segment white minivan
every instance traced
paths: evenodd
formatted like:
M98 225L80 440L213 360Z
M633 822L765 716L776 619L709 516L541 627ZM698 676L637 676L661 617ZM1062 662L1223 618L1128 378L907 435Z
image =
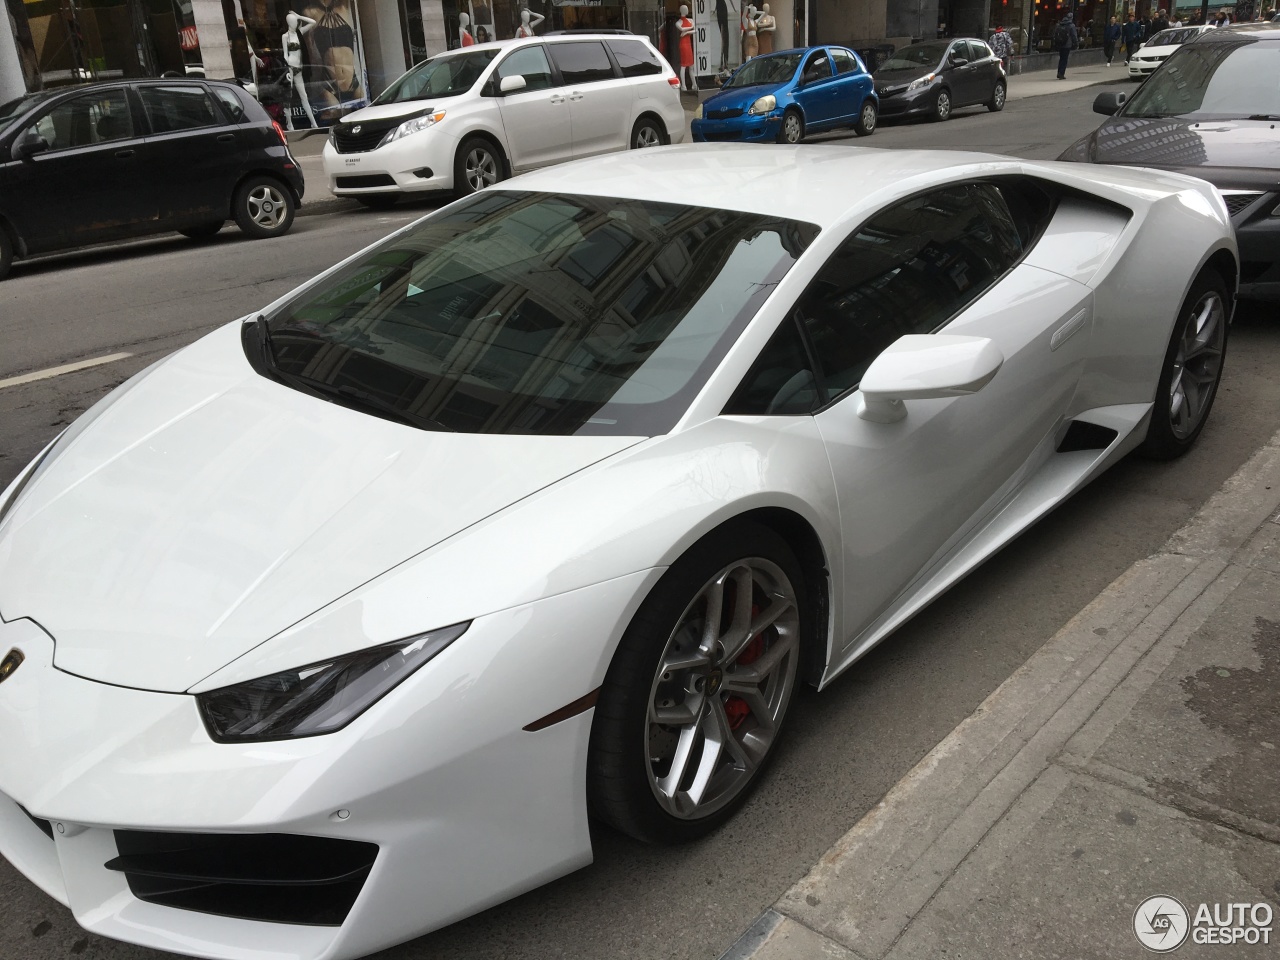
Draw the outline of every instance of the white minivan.
M391 84L371 105L348 115L333 126L322 157L332 194L353 197L371 207L390 206L402 193L436 191L472 192L530 168L607 152L683 141L686 123L675 73L647 40L641 36L573 34L482 44L449 51L419 64Z

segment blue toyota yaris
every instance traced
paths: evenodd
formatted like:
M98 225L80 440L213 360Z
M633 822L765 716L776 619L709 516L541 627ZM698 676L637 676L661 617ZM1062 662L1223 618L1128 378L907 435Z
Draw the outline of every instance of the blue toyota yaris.
M718 93L700 105L691 126L694 141L729 141L798 143L807 133L851 125L859 136L870 135L876 128L878 101L870 75L854 51L836 45L786 50L753 58L741 66Z

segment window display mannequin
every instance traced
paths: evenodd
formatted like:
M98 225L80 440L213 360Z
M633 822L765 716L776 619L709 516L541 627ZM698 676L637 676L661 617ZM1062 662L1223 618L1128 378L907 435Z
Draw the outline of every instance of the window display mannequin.
M532 13L526 5L520 9L520 17L521 23L516 32L516 38L528 38L536 35L535 28L546 19L543 15Z
M763 3L762 12L756 19L756 28L759 54L767 54L773 52L773 39L776 28L775 18L770 15L770 7L768 3Z
M682 3L679 9L679 18L677 22L679 33L679 54L681 90L697 93L698 89L693 70L694 61L693 36L695 29L693 20L689 16L689 7Z
M308 98L304 81L303 68L302 37L316 27L318 21L291 11L286 16L287 31L282 35L281 42L287 67L285 79L285 87L296 93L312 127L316 127L317 123ZM287 129L293 130L291 102L285 105L285 114Z
M726 0L715 0L715 18L720 32L721 46L718 74L726 74L728 70L728 11Z
M475 44L475 40L469 30L470 24L470 19L469 15L465 13L461 13L458 18L459 22L459 32L460 46L465 47L470 46Z
M363 73L358 64L354 14L352 0L303 0L302 10L305 17L314 18L317 27L308 40L313 53L326 69L321 97L324 107L337 107L343 104L361 103L366 99L363 84Z
M756 56L759 52L756 21L757 11L754 5L747 5L744 11L743 20L742 54L744 63L751 58Z

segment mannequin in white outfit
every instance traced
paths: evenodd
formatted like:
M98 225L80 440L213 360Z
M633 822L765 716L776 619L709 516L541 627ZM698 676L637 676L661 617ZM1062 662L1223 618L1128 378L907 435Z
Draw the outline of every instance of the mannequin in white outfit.
M516 38L526 38L536 36L535 28L546 19L543 15L532 13L527 7L523 7L520 12L521 24L516 33Z
M317 24L316 20L290 11L286 17L287 30L282 36L282 45L288 70L286 76L286 85L291 87L296 93L312 127L316 127L317 123L309 102L304 82L303 71L302 37L311 31ZM287 129L293 130L291 109L285 109Z

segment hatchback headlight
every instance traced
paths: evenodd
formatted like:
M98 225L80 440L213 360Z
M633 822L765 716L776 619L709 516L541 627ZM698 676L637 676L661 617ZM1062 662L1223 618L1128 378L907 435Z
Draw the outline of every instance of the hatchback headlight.
M331 733L344 727L466 631L469 621L387 644L197 695L199 710L210 736L219 743L236 743L289 739Z
M764 115L776 109L776 97L773 95L768 95L758 99L752 104L748 110L748 115Z
M407 136L420 132L429 128L445 118L445 111L436 111L436 112L413 118L404 122L384 137L379 146L385 145Z
M937 73L930 73L930 74L912 81L907 85L906 92L908 93L926 86L934 81L937 77Z
M704 105L700 102L695 110L693 119L703 119L704 115Z

